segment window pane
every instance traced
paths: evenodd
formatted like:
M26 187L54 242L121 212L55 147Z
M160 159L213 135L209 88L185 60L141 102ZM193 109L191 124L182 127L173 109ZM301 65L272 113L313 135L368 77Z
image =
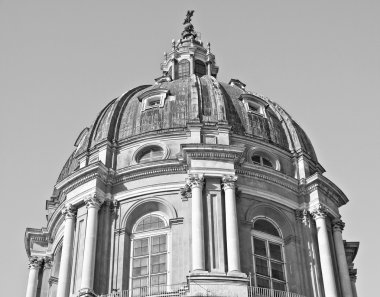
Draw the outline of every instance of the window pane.
M148 255L148 238L142 238L144 239L140 239L134 240L134 246L133 255L135 256L139 256Z
M152 254L160 253L165 252L166 252L166 235L162 235L158 236L152 237Z
M269 242L270 253L270 257L273 259L280 260L280 261L282 260L281 247L281 246L276 244L270 243Z
M201 76L205 75L206 73L206 66L202 61L198 60L196 60L195 63L195 74Z
M251 158L254 163L256 163L260 164L260 156L256 155L253 155L255 156L251 156L253 157Z
M132 276L138 276L147 275L148 273L148 257L145 257L141 258L133 259Z
M148 282L148 278L146 277L142 278L137 278L132 280L132 296L145 296L149 293L147 292Z
M274 263L276 262L271 261L271 265L272 277L280 280L284 280L284 278L283 265L279 263Z
M189 77L190 73L190 62L187 60L183 60L179 62L178 69L178 77L181 78Z
M276 290L282 291L286 291L286 288L285 283L281 283L276 281L273 281L273 289Z
M255 238L254 239L254 253L257 255L267 256L265 244L265 241Z
M268 159L264 158L263 159L263 163L265 166L272 167L273 169L273 165Z
M266 220L262 219L259 219L255 221L254 225L254 229L259 231L267 233L279 237L279 234L277 229L273 224Z
M255 261L256 273L259 274L268 276L269 275L268 268L268 261L265 259L260 258L256 257L255 256Z
M165 225L164 221L160 218L156 216L152 216L150 215L141 221L136 228L136 232L148 231L153 230L160 229L165 227ZM154 156L153 159L155 158Z
M271 287L269 285L269 280L265 278L259 277L259 276L256 278L257 282L257 286L260 287L265 288L267 288Z
M166 272L166 254L161 254L163 255L159 255L153 256L151 258L151 274L155 274L159 273Z

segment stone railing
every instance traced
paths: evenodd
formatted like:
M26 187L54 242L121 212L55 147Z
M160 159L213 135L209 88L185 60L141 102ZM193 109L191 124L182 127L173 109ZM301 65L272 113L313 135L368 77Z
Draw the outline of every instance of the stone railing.
M98 297L156 297L178 297L188 294L188 288L187 283L180 283L182 284L168 285L161 285L148 287L144 287L133 289L120 291L116 291L111 293L102 295L98 295Z
M306 296L295 293L284 291L280 291L266 288L254 287L248 287L248 297L304 297Z

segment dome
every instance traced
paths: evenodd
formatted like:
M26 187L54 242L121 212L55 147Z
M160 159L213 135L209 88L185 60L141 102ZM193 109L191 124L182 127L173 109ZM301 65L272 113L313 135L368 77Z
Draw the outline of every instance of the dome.
M172 41L171 50L165 54L161 65L162 75L151 85L138 86L112 100L103 108L89 127L84 128L75 141L75 148L60 173L51 198L47 203L47 226L40 229L28 228L25 235L25 243L31 269L27 297L57 297L174 296L285 296L305 297L323 289L326 296L336 296L337 285L341 286L334 273L342 273L342 290L347 288L348 269L341 232L345 224L340 219L339 208L349 200L334 183L325 177L308 136L281 106L267 98L247 90L244 83L234 77L228 83L217 80L218 68L209 43L205 48L190 21L193 11L188 11L181 39ZM351 250L357 249L357 245L351 244ZM42 288L37 295L37 285Z
M100 143L107 141L111 143L117 143L131 141L144 135L157 134L163 135L178 132L185 132L189 123L193 125L198 124L210 130L223 126L230 130L230 134L271 145L292 154L304 154L317 166L318 161L313 147L307 135L282 107L267 98L246 90L238 80L232 79L229 83L219 82L215 77L207 75L198 76L193 73L190 77L157 83L153 85L142 85L131 90L110 102L98 115L91 127L83 130L76 142L77 149L70 157L60 175L58 181L62 180L75 170L78 165L78 156L93 149ZM162 107L144 108L146 98L162 96Z

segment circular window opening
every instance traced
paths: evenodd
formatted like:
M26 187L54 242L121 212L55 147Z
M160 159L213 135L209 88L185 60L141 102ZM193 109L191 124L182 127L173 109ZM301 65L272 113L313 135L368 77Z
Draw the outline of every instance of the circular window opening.
M273 168L274 168L274 166L272 162L268 159L260 155L253 155L251 158L252 162L259 165L268 167Z
M158 146L152 146L145 148L138 154L137 158L137 162L140 163L150 162L152 161L161 160L163 157L164 153L163 148L162 148Z

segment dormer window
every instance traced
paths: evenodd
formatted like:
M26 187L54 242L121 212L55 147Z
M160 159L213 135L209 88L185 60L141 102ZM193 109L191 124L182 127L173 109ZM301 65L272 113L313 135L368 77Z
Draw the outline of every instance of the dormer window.
M145 92L138 96L139 101L143 102L142 103L142 111L143 111L156 108L161 108L164 106L166 97L167 97L169 90L165 89L157 88L159 89L152 89Z
M265 112L265 108L269 105L264 100L260 98L250 94L242 94L239 99L241 100L245 108L248 113L252 113L257 115L266 116Z

